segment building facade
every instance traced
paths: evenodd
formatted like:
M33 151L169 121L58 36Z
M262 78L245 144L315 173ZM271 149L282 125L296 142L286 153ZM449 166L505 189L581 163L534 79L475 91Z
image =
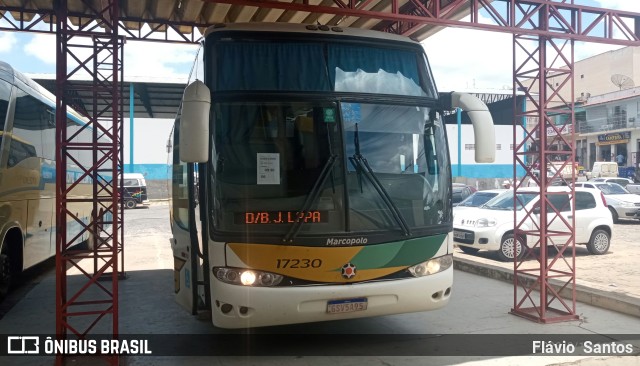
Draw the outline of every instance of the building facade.
M574 63L575 132L570 125L563 128L563 137L575 144L576 161L586 170L591 170L595 161L614 161L624 168L637 167L640 159L640 47L627 47L606 52ZM567 150L571 147L557 139L550 150ZM566 119L552 119L554 124L561 126L571 122ZM551 78L549 84L557 86L563 81L563 77ZM570 100L569 88L561 88L564 100ZM532 119L527 125L532 129L538 122ZM550 126L547 130L547 136L556 135ZM624 175L632 175L625 171Z
M617 161L621 167L637 167L639 162L640 140L640 87L627 89L590 97L581 107L584 111L584 118L576 118L576 160L580 161L585 167L592 167L595 161Z

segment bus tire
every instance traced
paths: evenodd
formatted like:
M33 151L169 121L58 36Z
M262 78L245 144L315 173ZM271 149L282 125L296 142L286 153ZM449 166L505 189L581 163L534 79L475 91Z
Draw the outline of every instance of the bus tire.
M137 204L135 201L136 200L128 200L126 201L125 202L125 207L128 209L132 209L136 208Z
M7 254L3 248L3 252L0 255L0 299L4 299L8 293L12 283L12 279L11 260L8 254Z

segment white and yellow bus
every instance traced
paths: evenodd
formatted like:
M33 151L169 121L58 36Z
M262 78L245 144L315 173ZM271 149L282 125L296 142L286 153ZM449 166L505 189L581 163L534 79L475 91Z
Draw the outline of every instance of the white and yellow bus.
M55 96L4 62L0 62L0 264L0 299L6 295L13 281L21 272L55 255L56 232L55 217L56 168L55 155L56 149ZM86 122L76 113L69 110L67 122L68 134L79 133L91 142L91 129L85 126ZM88 238L81 225L71 220L67 224L69 239L79 235L74 244L82 244ZM67 207L87 224L91 211L91 204L69 203ZM83 196L91 194L90 184L79 185L70 195ZM68 181L74 180L82 171L69 162ZM73 157L82 164L90 164L91 152L85 154L77 154Z
M469 110L475 128L477 161L491 162L495 152L494 126L486 106L474 97L457 93L439 96L422 45L405 37L367 30L311 25L267 24L224 24L208 29L173 132L172 223L176 300L194 313L200 308L210 308L213 325L224 328L254 327L374 316L439 309L449 302L453 284L451 172L442 112L459 107Z

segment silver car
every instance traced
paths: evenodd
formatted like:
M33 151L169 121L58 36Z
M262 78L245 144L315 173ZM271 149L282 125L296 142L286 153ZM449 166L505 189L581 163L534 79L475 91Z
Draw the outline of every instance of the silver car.
M599 189L602 193L608 207L611 212L614 223L617 222L621 218L636 219L640 219L640 195L633 194L618 184L614 183L605 183L588 181L590 182L582 182L574 184L576 187L595 188Z
M626 185L634 183L632 179L626 178L622 178L608 177L604 178L600 177L602 178L594 178L590 180L590 182L611 183L615 183L621 185L622 187L626 187Z

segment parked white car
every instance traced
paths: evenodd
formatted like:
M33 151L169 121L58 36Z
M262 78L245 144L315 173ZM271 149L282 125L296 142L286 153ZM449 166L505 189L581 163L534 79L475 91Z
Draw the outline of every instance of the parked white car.
M626 189L618 184L614 183L606 183L591 181L587 182L575 183L576 187L595 188L600 190L605 195L606 203L611 213L614 223L618 222L620 218L633 219L640 219L640 195L631 193Z
M524 255L523 244L532 247L538 239L536 236L514 238L514 191L508 191L503 193L480 208L458 212L453 217L453 231L454 241L463 252L470 254L483 250L497 251L498 258L503 261L512 261L514 253L520 258ZM575 231L575 244L585 244L590 253L598 255L604 254L609 250L613 227L612 217L606 205L604 195L598 189L576 188ZM517 190L518 204L516 215L519 221L523 220L528 212L534 212L524 222L521 228L525 230L535 228L540 216L535 213L534 207L538 207L539 195L536 189ZM548 188L549 192L558 192L558 194L550 195L549 199L555 208L559 208L560 214L569 223L572 219L568 187L556 186ZM549 229L560 232L568 230L566 226L558 216L548 213ZM565 235L548 236L548 245L562 245L568 240Z

